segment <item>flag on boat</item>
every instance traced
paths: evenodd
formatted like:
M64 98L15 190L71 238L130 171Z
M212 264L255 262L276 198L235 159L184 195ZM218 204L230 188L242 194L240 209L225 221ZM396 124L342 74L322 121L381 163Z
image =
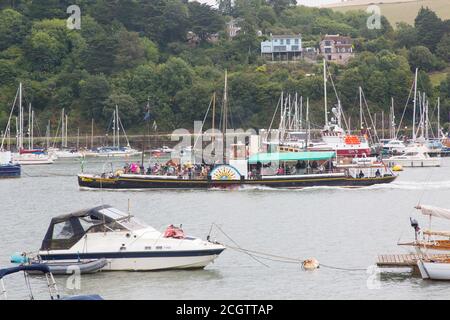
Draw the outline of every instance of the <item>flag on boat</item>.
M152 127L154 131L157 131L157 127L158 129L156 121L154 121Z

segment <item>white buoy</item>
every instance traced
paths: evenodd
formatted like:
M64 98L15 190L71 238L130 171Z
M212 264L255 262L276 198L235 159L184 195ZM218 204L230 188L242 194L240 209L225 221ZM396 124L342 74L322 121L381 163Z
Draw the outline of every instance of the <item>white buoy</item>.
M320 265L317 259L313 258L309 258L311 259L307 259L302 262L302 268L305 270L313 270L318 269Z

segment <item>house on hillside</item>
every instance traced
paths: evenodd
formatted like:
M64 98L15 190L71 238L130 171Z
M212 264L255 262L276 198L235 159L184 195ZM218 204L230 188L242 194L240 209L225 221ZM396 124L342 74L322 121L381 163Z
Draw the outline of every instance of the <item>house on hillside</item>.
M261 56L264 58L269 59L273 61L285 61L296 60L301 59L302 55L302 38L300 34L296 35L273 35L271 34L268 40L261 42Z
M342 36L338 34L336 35L325 35L320 44L320 52L324 57L327 61L332 62L339 64L347 64L350 59L354 57L353 42L351 38L347 36Z

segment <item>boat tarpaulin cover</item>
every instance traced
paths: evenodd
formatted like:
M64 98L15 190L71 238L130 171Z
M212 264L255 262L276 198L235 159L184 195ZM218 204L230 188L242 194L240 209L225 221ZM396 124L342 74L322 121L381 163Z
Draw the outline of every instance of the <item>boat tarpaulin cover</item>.
M312 161L327 160L331 159L335 157L335 152L277 152L273 153L259 153L251 156L248 161L250 164L254 164L258 162L264 163L262 162L291 161Z
M448 219L450 220L450 210L448 209L441 208L427 205L421 205L416 208L421 210L422 214L441 218Z

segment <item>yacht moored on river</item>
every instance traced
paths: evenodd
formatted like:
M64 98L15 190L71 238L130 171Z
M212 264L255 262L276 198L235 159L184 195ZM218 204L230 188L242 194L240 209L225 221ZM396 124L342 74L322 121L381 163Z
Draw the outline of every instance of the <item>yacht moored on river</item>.
M107 259L107 265L101 270L114 271L143 271L173 269L190 269L203 268L215 260L225 248L224 246L197 238L185 236L181 229L171 226L163 233L144 223L129 214L124 213L108 205L104 205L93 208L59 216L52 219L38 254L38 259L44 263L49 262L75 262L80 260L101 259Z

